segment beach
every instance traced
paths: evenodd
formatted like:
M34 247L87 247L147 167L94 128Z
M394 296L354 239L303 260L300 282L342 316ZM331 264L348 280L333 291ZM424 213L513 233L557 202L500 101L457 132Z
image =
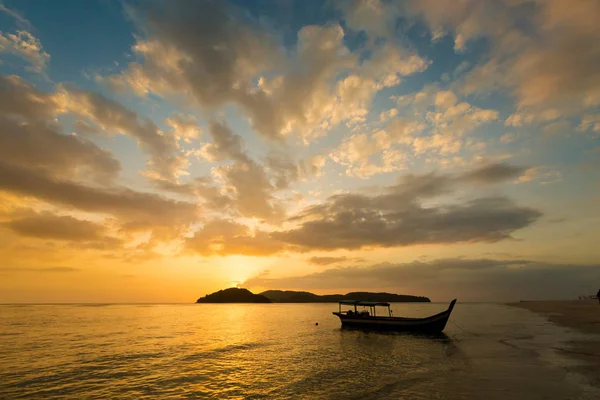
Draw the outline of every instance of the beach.
M556 301L524 301L516 303L510 303L509 305L526 309L545 316L551 322L585 334L590 334L587 340L576 340L565 343L569 346L555 348L556 351L567 354L571 357L584 362L583 364L567 368L571 371L586 376L590 385L600 387L600 346L600 306L597 300L588 300Z

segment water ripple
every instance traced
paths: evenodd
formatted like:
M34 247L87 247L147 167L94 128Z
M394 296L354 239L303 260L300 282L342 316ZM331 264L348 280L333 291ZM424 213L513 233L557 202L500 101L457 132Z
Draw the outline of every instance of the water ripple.
M424 399L440 398L447 399L480 398L494 399L559 398L585 398L580 387L566 383L561 354L550 357L551 348L564 350L568 335L543 319L522 310L491 305L458 307L453 318L461 328L448 327L445 335L431 337L342 330L337 319L330 317L331 305L191 305L155 306L94 304L59 306L0 306L0 399L26 398L215 399L374 399L397 398ZM396 312L406 315L436 311L436 304L414 306L398 305ZM494 314L493 324L487 319Z

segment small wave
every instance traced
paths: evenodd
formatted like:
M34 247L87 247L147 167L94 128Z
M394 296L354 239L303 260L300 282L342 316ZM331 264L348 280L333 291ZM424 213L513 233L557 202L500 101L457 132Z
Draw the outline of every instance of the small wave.
M235 344L209 350L196 352L191 354L185 355L181 357L181 360L188 361L192 361L200 359L217 357L222 354L232 353L246 351L262 347L268 346L267 342L248 342L250 343Z
M0 333L0 337L16 336L20 336L24 334L24 332L13 332L11 333Z

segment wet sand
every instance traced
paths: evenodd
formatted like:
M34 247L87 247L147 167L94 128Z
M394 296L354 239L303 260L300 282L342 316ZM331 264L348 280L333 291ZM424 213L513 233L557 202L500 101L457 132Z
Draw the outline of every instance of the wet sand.
M568 368L574 372L586 376L590 385L600 387L600 344L600 305L597 300L574 300L572 301L524 301L517 303L510 303L509 305L523 308L544 315L552 322L585 334L590 334L589 340L576 341L567 343L568 347L555 349L583 362L582 365Z

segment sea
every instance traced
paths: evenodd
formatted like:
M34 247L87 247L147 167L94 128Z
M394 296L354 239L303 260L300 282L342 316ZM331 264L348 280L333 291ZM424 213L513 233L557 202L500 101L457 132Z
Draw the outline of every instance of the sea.
M57 305L0 305L0 399L489 399L600 399L600 393L579 373L582 361L568 356L569 344L589 337L552 324L543 317L523 309L497 304L472 304L458 302L443 335L430 337L396 333L381 333L342 329L338 318L330 313L337 310L337 304L83 304ZM446 309L447 303L402 303L391 305L396 316L426 316Z

